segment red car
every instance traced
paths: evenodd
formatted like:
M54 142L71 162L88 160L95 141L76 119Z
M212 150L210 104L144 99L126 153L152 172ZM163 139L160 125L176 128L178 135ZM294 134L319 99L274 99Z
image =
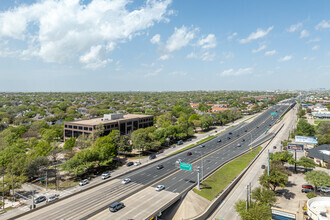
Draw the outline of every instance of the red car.
M306 184L302 185L302 188L309 189L313 189L313 186L311 185L304 185Z
M192 154L192 152L187 152L187 156L191 156Z

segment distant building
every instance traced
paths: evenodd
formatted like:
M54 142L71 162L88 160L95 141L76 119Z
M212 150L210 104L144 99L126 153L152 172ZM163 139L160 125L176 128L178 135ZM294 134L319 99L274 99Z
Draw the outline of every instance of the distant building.
M329 164L330 156L330 145L324 144L323 145L310 149L306 150L306 156L313 159L315 163L319 164L319 163L323 166L327 166L328 162Z
M104 126L104 131L103 135L107 135L113 130L119 130L121 135L126 135L140 128L145 128L153 125L153 115L143 115L129 114L125 115L121 113L115 113L113 114L106 114L102 117L95 118L84 120L64 122L64 139L68 139L72 137L77 137L83 134L87 135L92 134L96 127L100 124Z

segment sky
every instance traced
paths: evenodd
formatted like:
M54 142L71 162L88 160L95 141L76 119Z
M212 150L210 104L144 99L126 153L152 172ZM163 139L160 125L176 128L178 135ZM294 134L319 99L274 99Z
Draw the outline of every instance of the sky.
M274 1L256 0L250 1L240 0L92 0L1 0L0 9L0 92L50 92L61 91L65 92L92 91L176 91L199 90L279 90L330 88L330 1L326 0L313 1L309 0L280 0Z

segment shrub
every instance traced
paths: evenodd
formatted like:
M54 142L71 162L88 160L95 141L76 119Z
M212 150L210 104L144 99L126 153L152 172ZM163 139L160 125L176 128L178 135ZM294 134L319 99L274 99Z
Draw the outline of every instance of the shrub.
M309 199L313 198L317 196L316 194L312 192L308 192L306 195Z

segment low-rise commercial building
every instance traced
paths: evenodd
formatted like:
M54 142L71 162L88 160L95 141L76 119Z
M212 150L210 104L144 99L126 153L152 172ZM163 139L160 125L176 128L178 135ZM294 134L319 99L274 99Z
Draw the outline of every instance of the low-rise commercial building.
M145 128L153 125L153 115L146 115L126 114L126 115L119 113L115 113L113 114L106 114L102 117L94 118L86 120L72 121L64 123L64 139L68 139L72 137L77 137L83 134L88 135L92 134L99 125L103 126L104 130L103 135L107 135L113 130L119 130L121 135L126 135L140 128Z
M327 166L328 162L329 164L330 156L330 145L324 144L317 147L310 149L306 150L306 156L309 157L314 160L315 163L320 164L323 166Z

